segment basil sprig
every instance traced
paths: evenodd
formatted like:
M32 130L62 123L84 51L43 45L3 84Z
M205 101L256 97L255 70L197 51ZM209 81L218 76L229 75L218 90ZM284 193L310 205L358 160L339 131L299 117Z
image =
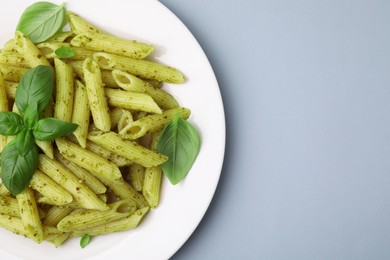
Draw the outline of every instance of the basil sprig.
M171 183L175 185L185 178L192 166L196 158L200 148L200 138L195 128L190 123L183 119L177 114L175 118L164 128L157 142L157 150L161 153L167 155L169 158L161 167L165 176L169 179Z
M54 82L54 73L51 67L41 65L31 69L23 75L17 88L15 102L18 109L21 115L11 112L0 112L0 134L8 136L12 135L16 135L15 139L6 145L1 154L0 162L1 172L1 178L4 184L12 194L16 195L22 192L29 184L38 163L38 148L34 140L50 141L62 136L72 133L79 125L65 122L54 118L39 119L40 113L44 110L51 100Z
M38 43L43 42L62 30L65 25L67 21L66 16L66 12L65 3L59 6L52 3L46 2L38 2L33 4L26 8L21 17L17 26L16 30L22 32L29 37L30 40L34 43Z

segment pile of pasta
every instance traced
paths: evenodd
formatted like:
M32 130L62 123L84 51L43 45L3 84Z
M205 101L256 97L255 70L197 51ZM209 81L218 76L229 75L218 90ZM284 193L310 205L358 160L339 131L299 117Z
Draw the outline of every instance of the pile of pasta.
M184 77L178 70L146 59L154 50L154 45L119 38L108 34L73 13L67 12L71 31L62 33L46 42L34 45L22 32L16 32L15 37L6 43L0 52L0 94L0 111L17 111L16 105L12 106L19 80L28 69L40 65L52 66L55 70L56 80L53 100L40 117L53 117L80 125L76 131L69 136L50 142L36 141L40 148L39 163L28 188L19 195L13 196L4 185L0 183L0 226L13 232L32 239L39 243L44 240L52 243L57 247L70 237L81 236L87 234L93 236L135 228L146 214L159 203L162 172L159 166L168 159L165 155L158 153L155 148L158 134L178 113L183 120L189 118L190 110L179 106L174 97L161 89L162 82L173 83L183 83ZM62 47L71 47L75 53L74 57L63 59L58 57L54 51ZM11 139L0 136L0 151Z

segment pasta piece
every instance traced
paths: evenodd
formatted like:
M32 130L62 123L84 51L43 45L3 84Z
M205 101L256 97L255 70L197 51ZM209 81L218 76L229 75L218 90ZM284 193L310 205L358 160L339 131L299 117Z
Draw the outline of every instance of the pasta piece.
M89 125L90 115L90 110L88 102L88 98L86 88L80 81L76 80L75 85L75 93L74 102L77 106L77 109L73 109L72 122L78 125L78 127L73 133L81 147L86 148L86 143Z
M26 231L32 239L39 243L41 243L43 239L43 234L42 225L38 211L33 191L29 188L24 189L26 190L15 196L18 202L21 217L23 225Z
M0 196L4 196L12 194L10 192L3 183L0 183Z
M90 50L102 52L107 52L116 54L132 58L138 59L142 59L150 55L154 51L154 46L152 45L132 40L127 40L113 36L96 33L88 32L83 33L79 34L70 41L71 45L78 47L82 47Z
M103 176L112 179L118 179L122 176L118 166L104 158L67 140L63 138L58 138L56 141L57 146L62 156L63 156L68 160L91 172L97 177Z
M107 190L105 186L101 183L99 179L86 170L75 164L67 160L57 151L55 151L55 157L62 165L66 167L70 170L84 183L95 193L98 194L104 194Z
M55 245L56 249L57 248L61 245L70 237L71 233L72 232L61 232L63 233L55 234L51 234L48 236L44 238L44 240L49 242Z
M30 65L18 52L9 51L7 52L1 52L0 55L0 64L3 64L10 65L18 67L28 68L32 67Z
M54 60L56 76L56 100L54 108L54 117L63 121L71 122L73 108L74 88L73 68L65 63L59 59L55 58Z
M136 191L141 192L142 190L143 185L145 176L145 167L142 166L138 164L134 164L129 167L128 177L131 185Z
M110 70L101 70L101 76L105 87L114 88L118 88L118 86L114 79ZM85 79L83 71L83 61L70 61L72 62L67 63L71 65L75 73L80 80L85 83Z
M138 226L143 218L148 212L149 211L149 207L143 207L143 208L136 210L134 213L127 217L119 220L108 223L98 226L83 230L78 231L74 231L71 236L81 236L85 234L89 235L90 236L96 236L108 233L125 231L128 230L132 229Z
M46 58L39 50L30 40L28 37L21 32L17 31L15 34L15 38L16 48L23 58L28 62L31 67L35 67L39 65L42 65L51 66L51 65Z
M43 224L47 226L57 226L58 223L65 217L70 214L73 210L72 208L62 207L54 206L50 208L44 220Z
M102 82L100 69L98 64L94 61L89 58L84 61L83 65L83 69L85 80L88 98L92 116L94 120L94 125L99 129L103 131L108 131L111 129L111 125L109 111L104 91L104 86Z
M110 110L111 129L111 130L115 129L118 125L119 121L120 121L122 116L126 110L125 110L121 108L114 108Z
M128 73L124 72L120 70L113 70L112 72L115 82L123 89L128 91L145 93L151 96L156 103L161 107L167 109L175 108L179 106L178 103L173 96L162 90L155 87L149 83Z
M130 166L133 162L106 149L102 147L87 140L86 145L86 149L102 157L115 164L119 167ZM68 140L72 141L73 143L77 143L77 140L72 136L68 136Z
M4 228L16 234L25 236L35 240L31 235L29 231L24 228L24 225L20 217L9 216L9 215L4 214L0 214L0 227Z
M9 111L8 101L5 84L3 78L1 71L0 73L0 112L5 112ZM0 135L0 152L3 150L7 143L7 136Z
M137 208L136 204L130 200L121 200L108 205L110 209L105 211L89 210L78 210L67 216L60 221L57 226L59 230L67 232L77 230L85 230L105 223L121 219L127 217L133 213Z
M120 134L123 138L133 140L141 137L149 133L153 133L162 129L178 114L183 119L187 119L190 115L190 110L185 108L176 108L167 110L160 114L156 114L150 115L135 121L131 123L125 127L120 131Z
M72 195L59 185L46 175L39 170L36 170L33 175L31 180L30 183L31 188L32 188L40 193L44 196L55 202L55 203L59 205L66 204L72 202L73 198Z
M47 59L50 59L59 58L55 52L58 48L68 47L68 48L72 48L74 52L74 56L66 58L69 60L84 60L84 59L92 57L92 56L94 52L90 50L84 49L86 48L70 47L70 43L58 42L44 42L37 45L37 46L42 53L44 54Z
M67 14L68 21L71 29L74 34L78 34L86 32L103 33L104 33L102 30L96 27L90 23L80 17L76 14L72 12L68 11Z
M11 216L20 217L20 212L18 202L15 198L7 196L0 196L0 215L3 214L5 214Z
M80 203L84 207L90 209L104 210L107 209L107 205L96 196L84 183L80 182L78 178L71 172L57 161L49 159L47 156L40 154L39 159L38 168L47 175L60 185L66 190L73 195L74 199Z
M112 70L116 69L125 71L136 76L140 76L142 78L150 79L154 79L170 83L184 83L184 77L182 73L176 69L151 61L134 59L113 54L98 52L93 55L94 60L96 60L102 69Z
M126 158L145 167L157 166L165 162L168 158L164 155L141 146L134 142L130 141L126 141L122 139L119 135L113 132L102 133L100 132L92 132L88 135L88 139L93 142L104 147L105 148Z
M11 38L13 39L11 39L6 42L1 50L2 53L7 52L17 52L16 47L15 39Z
M138 110L148 112L161 114L162 111L153 99L148 95L142 93L138 93L126 91L115 89L106 88L105 91L107 97L107 101L110 106L123 108L125 109Z
M133 122L134 121L132 116L131 112L127 110L123 110L123 112L118 122L118 127L117 125L118 131L120 131L129 124Z
M143 185L142 192L145 198L148 202L151 208L156 208L158 205L160 198L160 193L162 177L162 172L161 167L157 166L153 167L149 167L145 169L145 173L144 175L145 177Z
M21 78L28 70L29 69L15 66L0 64L0 70L3 75L3 80L15 82L19 82Z
M48 39L47 41L54 42L65 42L67 41L74 36L74 33L70 31L68 32L57 32L53 37Z
M11 100L15 100L16 91L18 84L17 82L5 81L4 79L4 87L6 92L7 98Z

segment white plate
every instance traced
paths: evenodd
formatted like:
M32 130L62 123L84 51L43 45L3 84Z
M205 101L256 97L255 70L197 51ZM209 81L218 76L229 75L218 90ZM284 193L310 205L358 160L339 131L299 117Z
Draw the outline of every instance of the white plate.
M202 141L201 149L197 159L186 179L174 187L165 178L162 190L161 204L147 216L140 226L131 231L95 237L89 246L80 250L79 239L72 239L57 249L45 242L39 245L29 240L0 229L0 259L90 259L168 259L180 248L196 228L206 211L214 194L219 178L223 161L225 145L225 121L222 101L218 85L211 67L204 53L194 37L178 18L160 3L154 0L113 0L107 1L85 0L68 0L68 9L74 11L107 31L119 36L145 41L156 45L155 58L163 63L179 68L187 78L186 84L167 86L168 91L176 97L181 105L192 110L190 120L200 132ZM1 9L0 46L13 36L14 29L23 10L33 1L20 0L16 1L8 1L6 7Z

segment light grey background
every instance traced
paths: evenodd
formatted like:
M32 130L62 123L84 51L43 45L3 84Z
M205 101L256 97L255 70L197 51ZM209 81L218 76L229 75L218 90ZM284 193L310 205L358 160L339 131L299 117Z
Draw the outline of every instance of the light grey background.
M203 47L216 73L224 101L227 123L227 144L225 161L219 186L213 201L200 226L172 259L390 259L390 38L390 1L332 0L315 1L311 0L284 1L278 0L260 1L244 0L160 0L188 26Z

